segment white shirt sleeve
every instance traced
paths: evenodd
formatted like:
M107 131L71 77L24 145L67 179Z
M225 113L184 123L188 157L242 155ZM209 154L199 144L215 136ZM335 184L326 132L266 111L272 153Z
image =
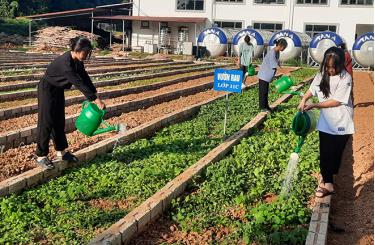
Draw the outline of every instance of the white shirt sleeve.
M346 73L343 78L341 78L337 89L333 95L332 94L332 99L333 99L344 104L348 104L349 102L351 92L352 88L352 80L351 76L347 73Z
M317 94L320 88L319 87L322 77L320 73L320 72L316 74L310 86L309 90L312 94L313 96L317 96Z

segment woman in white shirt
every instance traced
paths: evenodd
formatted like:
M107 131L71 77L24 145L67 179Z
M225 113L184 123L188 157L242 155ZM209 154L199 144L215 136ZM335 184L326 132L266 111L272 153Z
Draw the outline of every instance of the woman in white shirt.
M316 75L309 89L304 96L299 104L298 109L302 111L306 111L315 108L320 109L320 116L317 127L319 132L320 148L320 167L322 178L322 182L316 192L316 197L323 197L329 195L334 194L334 186L333 175L337 174L341 163L341 158L346 144L350 136L354 133L353 110L353 105L351 96L352 84L352 77L346 72L344 64L345 60L345 55L342 49L335 47L331 47L325 52L323 61L320 68L320 72ZM317 96L319 102L310 104L305 102L313 96Z
M247 70L249 65L252 63L252 58L254 54L254 48L251 42L250 43L251 40L249 36L247 34L244 39L245 42L240 45L239 52L238 64L239 64L241 69L243 72L243 81L242 88L244 88L247 74L248 70Z

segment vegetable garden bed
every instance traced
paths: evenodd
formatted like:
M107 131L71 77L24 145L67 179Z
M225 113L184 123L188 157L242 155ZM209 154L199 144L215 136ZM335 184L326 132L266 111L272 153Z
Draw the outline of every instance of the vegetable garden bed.
M221 100L204 106L199 114L192 120L165 128L150 139L139 140L132 144L116 148L113 154L101 157L82 167L68 170L66 175L34 189L25 192L18 197L14 196L0 199L1 215L6 218L0 221L0 234L5 234L0 238L0 242L9 241L27 243L33 242L84 243L118 219L123 216L187 167L195 162L223 140L222 135L222 122L225 101ZM252 89L241 95L231 95L228 128L229 133L237 131L240 127L257 113L257 89ZM275 93L271 95L272 99L276 97Z
M307 235L309 219L311 214L311 201L317 182L314 174L319 171L318 164L318 136L316 132L309 136L300 155L297 175L291 193L286 197L279 196L290 154L293 150L298 138L288 129L300 99L296 97L279 107L264 124L264 128L259 130L236 146L233 153L219 162L208 167L206 171L195 179L184 196L175 200L169 213L157 222L145 233L134 240L133 244L142 244L145 240L154 244L168 243L188 243L198 240L204 243L216 243L237 244L243 242L247 244L304 244Z

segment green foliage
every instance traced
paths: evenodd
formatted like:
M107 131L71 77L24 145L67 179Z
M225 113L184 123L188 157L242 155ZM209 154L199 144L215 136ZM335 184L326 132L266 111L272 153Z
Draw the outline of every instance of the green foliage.
M0 17L0 32L3 32L9 34L17 34L25 36L28 36L29 30L29 21L25 19L8 19L10 18L2 19Z
M44 242L62 244L86 244L100 230L107 228L145 200L223 141L223 124L225 100L219 100L202 107L197 116L191 120L164 128L149 139L141 139L131 144L116 148L113 153L97 158L84 166L67 170L64 175L38 187L24 192L18 196L14 195L0 199L0 244L13 243L27 244ZM202 189L203 198L187 197L176 213L176 219L186 224L194 222L187 219L200 221L194 229L217 224L229 225L233 221L224 215L220 216L222 206L228 203L242 205L259 199L266 190L279 190L280 186L275 180L266 178L263 173L279 171L284 168L278 166L276 155L270 159L266 153L254 159L250 152L262 152L266 146L264 144L265 140L259 131L259 139L252 137L255 148L248 147L245 141L241 143L242 147L236 147L235 152L245 151L239 158L232 156L217 165L218 169L210 168L207 172L207 179L214 179L209 193ZM233 134L258 113L258 89L254 88L243 93L230 96L227 134ZM105 208L91 204L100 201L111 203L125 202L126 206L115 205ZM290 218L294 222L306 221L304 214L298 213ZM302 184L311 179L301 174ZM273 93L269 95L271 101L277 98L278 94ZM274 148L276 143L269 142L268 149ZM256 216L258 211L254 210L248 217ZM285 136L290 143L295 137ZM284 149L282 156L286 157L289 152ZM286 216L291 215L289 211L282 209ZM266 224L270 224L269 217L265 216ZM269 208L276 211L281 205ZM297 200L304 203L307 198L301 198ZM279 143L285 143L284 139L279 139ZM308 169L310 165L301 163ZM255 191L248 195L252 187ZM268 208L257 208L262 211ZM248 232L239 230L244 234ZM252 206L248 206L249 212ZM302 191L304 186L300 185Z
M298 173L290 195L286 198L277 195L281 190L281 185L285 176L284 172L287 167L289 157L298 138L290 131L290 124L295 113L299 100L296 96L290 101L283 105L266 121L263 129L256 132L250 137L243 140L234 150L232 154L218 163L210 166L192 188L197 191L183 198L176 199L173 203L170 217L185 231L200 231L213 227L230 227L233 231L230 237L234 244L242 240L248 244L254 242L261 244L303 244L307 233L307 225L311 213L307 206L317 181L310 175L318 171L318 136L316 132L309 136L300 154L300 160L298 166ZM232 208L241 208L245 213L241 219L228 215L228 211ZM265 201L268 192L276 196L274 201Z

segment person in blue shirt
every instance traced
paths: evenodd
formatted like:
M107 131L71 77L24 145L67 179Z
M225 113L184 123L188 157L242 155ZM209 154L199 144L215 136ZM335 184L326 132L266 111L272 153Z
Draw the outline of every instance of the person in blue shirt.
M269 84L273 79L276 73L277 69L280 65L279 58L280 52L284 50L287 46L287 41L282 38L274 41L276 46L268 52L264 58L258 73L259 83L259 106L261 111L271 111L268 102Z

